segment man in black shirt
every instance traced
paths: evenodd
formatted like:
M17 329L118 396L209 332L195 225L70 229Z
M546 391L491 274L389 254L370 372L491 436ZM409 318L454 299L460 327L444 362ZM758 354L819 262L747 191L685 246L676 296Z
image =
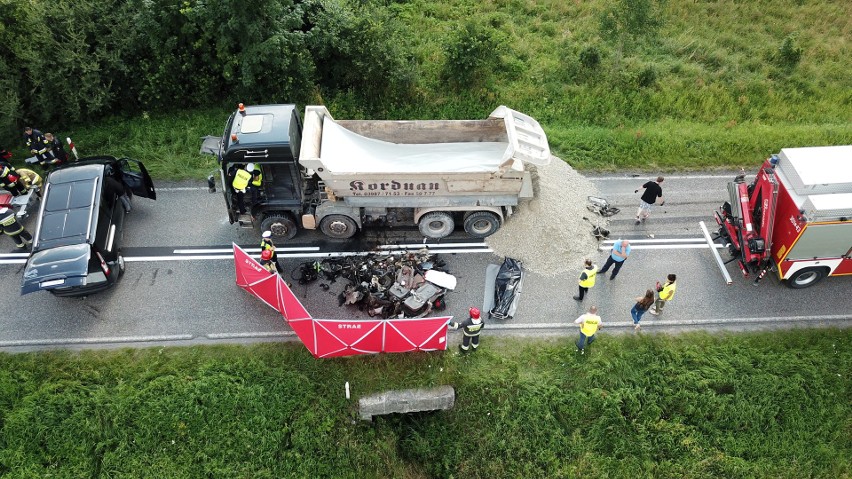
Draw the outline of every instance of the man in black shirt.
M662 206L665 202L662 198L662 189L660 185L664 180L663 176L658 176L655 182L649 181L642 185L644 190L640 200L640 205L637 212L635 224L638 225L646 220L650 215L652 207L656 202L657 198L660 198L660 205ZM638 188L634 193L638 193Z

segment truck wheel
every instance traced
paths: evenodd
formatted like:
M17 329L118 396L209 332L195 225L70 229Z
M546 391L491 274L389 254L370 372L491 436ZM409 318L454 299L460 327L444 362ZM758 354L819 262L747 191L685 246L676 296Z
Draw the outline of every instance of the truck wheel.
M285 213L277 213L266 215L261 224L261 231L271 231L273 238L283 239L288 240L294 238L297 232L297 228L295 223L289 215Z
M454 231L455 225L454 221L451 215L445 212L436 212L426 213L419 221L419 231L426 237L434 239L440 239L450 235Z
M812 286L822 280L828 274L828 270L823 267L812 267L799 270L786 280L786 285L791 288L796 289L802 289Z
M357 231L357 225L353 219L345 215L333 214L324 217L320 222L320 229L323 234L331 238L340 239L348 239L355 235Z
M464 228L468 235L475 238L485 238L495 233L500 228L500 219L496 214L486 211L478 211L470 214L464 219Z

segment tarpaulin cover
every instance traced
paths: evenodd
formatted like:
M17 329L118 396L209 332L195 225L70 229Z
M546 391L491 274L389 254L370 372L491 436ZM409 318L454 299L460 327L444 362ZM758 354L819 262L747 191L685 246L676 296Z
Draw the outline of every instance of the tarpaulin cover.
M387 352L433 351L446 349L447 324L452 316L414 319L363 320L313 319L280 276L268 272L253 258L238 246L233 244L237 285L263 301L271 307L279 311L302 342L315 357L330 357Z
M506 257L500 269L495 282L494 304L493 308L489 311L490 318L501 319L509 319L513 317L516 311L522 287L524 275L523 266L521 262L515 259Z

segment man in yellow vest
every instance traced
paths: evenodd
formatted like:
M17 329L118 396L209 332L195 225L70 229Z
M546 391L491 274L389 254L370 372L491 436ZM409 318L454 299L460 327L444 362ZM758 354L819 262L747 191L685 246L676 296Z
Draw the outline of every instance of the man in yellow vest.
M246 209L244 199L247 188L251 179L251 174L242 165L238 165L234 171L232 185L236 198L237 206L240 214L246 214Z
M591 260L586 259L584 269L581 273L579 279L579 295L573 296L573 300L582 301L587 291L594 286L597 274L597 266L593 264Z
M586 346L591 344L595 339L595 334L602 326L602 320L597 314L597 306L591 306L588 311L588 313L586 313L577 318L574 323L580 325L580 336L576 344L579 352L583 355Z
M670 301L673 299L676 288L676 274L669 274L667 277L667 281L661 287L659 281L657 284L658 297L655 302L654 307L647 312L656 316L661 313L666 302Z

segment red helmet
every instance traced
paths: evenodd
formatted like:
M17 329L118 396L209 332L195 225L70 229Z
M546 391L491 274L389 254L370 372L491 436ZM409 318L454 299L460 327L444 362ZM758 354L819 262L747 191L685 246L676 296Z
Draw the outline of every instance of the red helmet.
M272 251L270 250L263 250L261 254L261 259L264 260L270 260L272 257Z
M479 309L475 307L472 307L469 309L469 313L472 319L479 319L480 317L480 311Z

